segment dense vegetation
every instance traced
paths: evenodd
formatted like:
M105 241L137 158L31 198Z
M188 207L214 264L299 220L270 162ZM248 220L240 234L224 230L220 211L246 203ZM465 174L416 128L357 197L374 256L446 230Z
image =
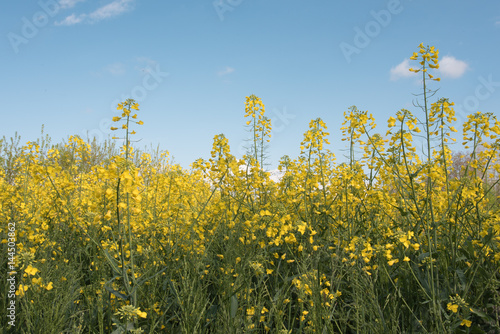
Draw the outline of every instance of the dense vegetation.
M51 145L46 138L20 146L17 139L1 141L0 210L2 254L9 254L9 224L15 224L16 331L20 333L314 333L497 333L500 329L500 213L498 203L500 124L492 113L471 114L463 125L463 150L469 152L464 158L453 155L450 147L455 120L452 102L445 98L430 103L432 70L438 67L438 50L421 45L413 57L422 76L423 88L416 114L402 108L388 120L389 131L384 135L377 133L372 115L353 106L344 114L342 137L349 145L348 161L338 164L328 148L327 127L321 119L312 120L302 142L299 158L282 157L280 164L281 178L274 182L264 168L271 124L261 100L253 95L246 98L244 113L253 138L247 155L240 159L232 155L225 135L215 135L210 160L196 160L188 171L170 163L167 152L138 152L131 145L132 126L143 124L135 113L140 108L132 99L119 104L116 131L124 133L123 148L109 143L86 142L74 135L64 144ZM7 310L8 284L0 285L0 308ZM10 277L9 256L1 256L1 277ZM9 330L9 317L0 318L0 332ZM423 137L424 153L417 152L415 136Z

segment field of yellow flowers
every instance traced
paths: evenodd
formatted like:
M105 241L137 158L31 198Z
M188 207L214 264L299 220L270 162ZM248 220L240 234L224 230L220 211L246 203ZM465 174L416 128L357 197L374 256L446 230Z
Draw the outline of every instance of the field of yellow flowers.
M232 155L228 141L222 134L215 136L210 160L196 160L189 171L171 163L167 152L140 152L131 146L131 137L142 123L138 104L129 99L118 105L114 142L124 142L122 148L110 143L86 142L74 135L64 144L49 145L45 137L20 147L15 140L0 142L0 217L1 263L0 308L4 315L15 300L15 317L1 316L0 333L14 330L18 333L453 333L498 333L500 329L500 237L499 175L500 123L493 114L477 112L464 123L462 150L469 152L458 166L451 151L455 119L452 101L442 98L431 104L427 83L440 80L429 73L439 66L437 49L421 45L411 58L417 65L412 71L422 74L423 90L418 116L403 108L388 120L389 131L384 135L377 133L373 116L352 106L344 115L342 137L350 149L349 161L338 164L328 146L327 127L321 119L312 120L304 135L299 158L283 157L280 162L281 179L275 182L264 169L267 143L271 133L271 120L266 117L264 103L254 94L246 98L244 115L254 138L247 154L240 159ZM424 153L417 152L414 136L424 137Z

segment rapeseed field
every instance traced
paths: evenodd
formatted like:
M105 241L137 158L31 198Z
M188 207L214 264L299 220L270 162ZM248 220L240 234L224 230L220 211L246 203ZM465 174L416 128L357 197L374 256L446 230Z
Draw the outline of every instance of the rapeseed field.
M223 134L215 135L210 159L194 161L189 170L171 163L168 152L143 152L133 148L133 138L140 133L140 106L132 99L118 104L112 143L87 142L74 135L66 143L49 145L44 137L20 147L3 139L0 146L0 237L2 250L1 277L15 277L15 329L7 316L0 319L1 333L10 329L22 333L461 333L500 333L500 236L499 175L500 123L493 114L479 112L469 115L464 124L457 124L452 100L436 98L428 83L439 80L431 72L439 66L439 50L421 44L411 58L423 84L415 113L402 108L387 120L388 132L379 134L374 116L353 106L344 113L344 122L339 134L349 147L348 160L339 164L329 148L327 124L321 119L311 120L296 158L284 156L279 163L280 179L272 179L264 167L272 127L262 100L254 95L246 97L243 119L253 138L247 156L232 156L228 140ZM9 284L1 284L0 295L9 296ZM453 145L455 132L462 131L462 142ZM9 307L6 296L0 300L2 311ZM458 159L457 148L465 155Z

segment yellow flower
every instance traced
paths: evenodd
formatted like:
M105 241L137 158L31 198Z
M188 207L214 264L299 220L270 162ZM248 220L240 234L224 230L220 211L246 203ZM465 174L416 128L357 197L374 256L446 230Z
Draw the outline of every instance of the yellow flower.
M20 284L18 289L15 294L20 297L23 297L26 291L28 290L29 286L21 284Z
M299 225L297 229L298 229L298 230L302 235L304 234L307 227L306 223L302 223L304 224Z
M142 318L147 318L147 313L143 311L140 311L139 307L137 310L137 315Z
M261 218L263 216L272 216L272 213L268 210L261 210L260 213Z
M463 326L465 325L467 327L471 327L472 321L465 319L463 319L460 325Z
M396 119L394 117L390 117L388 121L388 127L394 127L395 125Z
M27 272L28 274L33 276L34 275L38 272L40 271L37 268L33 267L30 265L25 269L26 274Z
M397 259L393 259L393 260L388 261L389 266L392 266L393 264L398 262L398 260Z
M53 289L53 282L49 282L48 285L45 286L45 289L49 291Z
M409 240L408 240L406 235L404 235L400 237L399 240L405 247L406 248L408 248L410 244Z
M41 285L42 279L41 277L37 278L32 278L32 283L37 285Z
M447 309L453 312L453 313L457 313L458 311L458 305L450 303L447 304Z

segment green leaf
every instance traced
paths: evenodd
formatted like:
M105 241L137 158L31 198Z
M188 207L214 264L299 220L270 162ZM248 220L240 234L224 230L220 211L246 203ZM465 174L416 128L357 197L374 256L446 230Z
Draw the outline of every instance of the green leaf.
M465 287L467 283L466 280L463 270L459 269L458 270L457 268L456 273L459 279L462 286Z
M238 306L238 301L236 295L233 294L231 297L230 304L230 314L231 318L235 318L236 314L237 314Z
M474 308L470 308L471 311L480 317L484 320L490 321L491 320L492 320L487 314L480 310Z
M111 267L116 274L121 277L122 276L122 272L118 266L118 262L110 255L107 249L104 249L104 253L106 257L106 258L111 266Z

